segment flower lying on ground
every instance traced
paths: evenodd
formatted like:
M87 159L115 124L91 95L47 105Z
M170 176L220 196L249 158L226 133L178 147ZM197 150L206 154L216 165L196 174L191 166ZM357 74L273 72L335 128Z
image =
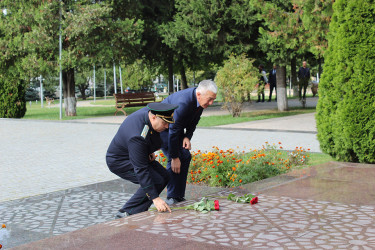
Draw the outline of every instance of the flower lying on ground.
M188 210L194 210L199 211L203 213L207 213L207 212L215 210L219 210L219 201L217 200L213 201L208 199L208 198L203 197L201 200L202 201L197 202L192 205L186 206L185 209Z
M258 197L254 195L250 194L246 194L242 196L237 196L233 194L229 194L227 198L229 200L234 201L240 203L249 203L253 205L254 204L258 203Z

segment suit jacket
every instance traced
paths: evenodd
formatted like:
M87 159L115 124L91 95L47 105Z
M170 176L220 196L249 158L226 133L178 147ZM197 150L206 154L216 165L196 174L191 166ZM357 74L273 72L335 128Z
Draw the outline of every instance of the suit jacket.
M107 164L110 169L120 169L124 172L130 171L135 173L140 185L145 191L150 200L159 197L159 195L150 176L149 167L149 155L161 148L161 143L160 134L153 130L148 115L149 109L145 107L133 113L127 117L121 125L118 131L112 141L107 151L106 158Z
M306 67L307 68L300 67L298 73L298 78L301 80L305 80L310 78L310 69Z
M274 85L275 87L276 83L276 71L275 69L275 74L273 74L273 69L272 69L269 74L269 81L270 85Z
M203 109L199 104L196 97L196 88L189 88L184 90L179 91L169 96L161 102L164 103L177 104L178 108L174 112L174 118L175 122L174 124L170 124L168 129L160 133L163 143L162 147L168 150L170 158L175 158L179 157L179 153L182 148L182 144L184 136L191 139L198 123L200 119Z

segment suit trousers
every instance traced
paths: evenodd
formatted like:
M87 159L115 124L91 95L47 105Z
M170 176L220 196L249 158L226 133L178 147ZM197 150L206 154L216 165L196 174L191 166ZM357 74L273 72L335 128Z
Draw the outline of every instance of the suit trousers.
M174 173L171 168L171 159L169 155L168 150L167 148L162 148L163 153L167 157L168 161L167 165L167 169L169 176L169 181L167 187L167 197L170 198L170 197L175 198L181 198L185 197L186 184L188 172L190 164L191 158L191 154L189 150L182 148L180 150L179 158L181 162L180 173L178 174Z
M270 84L270 88L269 101L271 101L272 97L273 89L275 89L275 94L277 89L276 88L276 84ZM276 98L277 100L277 95Z
M152 205L153 201L148 199L144 190L141 186L136 192L124 205L119 211L123 213L123 212L127 212L129 214L136 214L142 212L147 211L151 205ZM169 179L168 174L166 170L160 163L156 161L149 162L148 168L150 172L150 176L153 182L159 195L163 191L167 184ZM112 172L122 178L136 184L140 184L133 169L124 171L124 170L120 168L118 169L111 169Z
M307 78L303 78L299 80L299 98L301 99L305 99L306 91L308 85L309 79ZM303 90L303 95L302 92L302 88Z

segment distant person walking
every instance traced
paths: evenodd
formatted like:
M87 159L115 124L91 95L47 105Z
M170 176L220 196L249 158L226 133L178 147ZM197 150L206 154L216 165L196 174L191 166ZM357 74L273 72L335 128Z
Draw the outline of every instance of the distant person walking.
M261 74L259 79L258 90L258 101L256 102L264 102L265 97L264 95L264 91L265 85L268 81L266 74L265 70L264 72L264 67L261 63L261 65L259 65L259 73ZM261 101L261 97L262 95L262 99Z
M307 66L307 65L306 61L303 61L303 66L299 68L298 74L299 82L299 99L301 100L305 100L306 91L310 78L310 70ZM303 87L303 96L301 96L302 89Z
M270 89L269 98L268 102L271 102L272 98L273 89L275 89L275 92L276 96L275 100L277 100L276 82L276 65L273 65L273 69L270 71L269 76L269 81Z

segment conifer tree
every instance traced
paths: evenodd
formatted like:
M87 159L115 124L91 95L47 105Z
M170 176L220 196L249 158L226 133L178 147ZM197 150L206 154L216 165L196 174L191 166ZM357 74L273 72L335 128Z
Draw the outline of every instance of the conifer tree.
M319 87L319 99L316 116L318 133L318 137L322 151L342 161L375 163L375 55L375 6L372 0L338 0L333 5L334 11L330 27L328 42L328 49L325 55L325 62L323 74Z

